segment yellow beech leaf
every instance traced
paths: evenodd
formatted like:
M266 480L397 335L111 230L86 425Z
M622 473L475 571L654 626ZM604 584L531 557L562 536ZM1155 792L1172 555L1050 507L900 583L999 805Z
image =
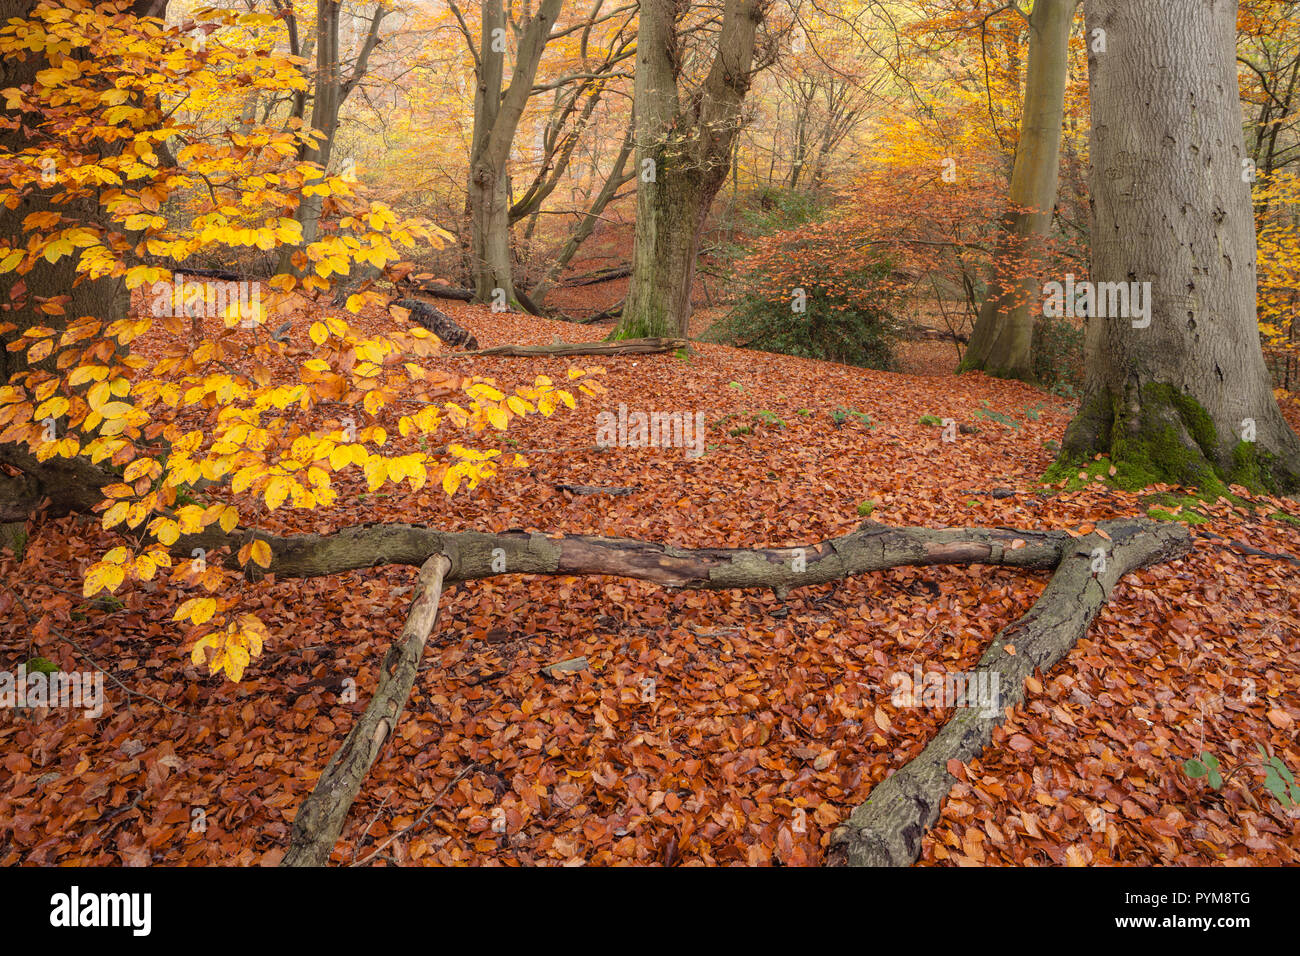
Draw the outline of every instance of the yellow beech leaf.
M238 510L232 506L227 506L219 517L218 522L223 531L230 533L237 526L238 520Z
M265 499L268 509L274 510L281 506L288 497L291 489L291 482L287 477L278 476L271 479L265 490Z
M461 480L461 466L459 464L450 466L442 477L442 486L446 494L450 496L454 495L460 484Z
M114 504L104 513L102 525L105 529L111 528L121 523L126 517L129 510L129 504L123 501L119 501Z
M250 551L250 556L255 563L264 568L269 568L272 560L272 553L269 544L264 540L258 539L252 543Z
M119 565L100 562L91 566L87 573L83 587L83 595L88 597L97 593L101 590L114 591L122 582L125 576L124 569Z
M209 634L200 638L194 646L191 652L191 659L193 664L200 666L205 663L206 656L205 650L210 647L215 649L217 640L217 635L213 634Z
M217 608L216 601L211 598L193 598L184 602L175 613L173 619L177 621L189 619L196 625L202 624L211 619L215 613Z
M140 580L149 581L154 575L157 567L153 559L147 555L142 555L137 557L134 563L134 572L136 577Z

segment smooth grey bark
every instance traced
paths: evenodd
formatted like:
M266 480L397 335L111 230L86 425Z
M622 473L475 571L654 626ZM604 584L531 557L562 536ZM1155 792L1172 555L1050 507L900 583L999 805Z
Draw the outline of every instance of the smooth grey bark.
M1065 473L1099 453L1111 456L1120 484L1140 486L1160 481L1220 490L1223 482L1290 491L1300 487L1300 441L1284 420L1273 395L1257 329L1255 228L1235 59L1237 3L1233 0L1168 3L1163 0L1086 0L1092 119L1091 149L1092 283L1150 284L1151 319L1092 315L1086 329L1086 379L1080 412L1067 430L1058 470Z
M1037 0L1028 19L1030 37L1020 132L1009 189L1008 208L1001 222L992 275L960 371L980 370L998 377L1030 380L1034 377L1032 357L1034 312L1039 301L1032 264L1050 230L1058 189L1065 92L1068 76L1069 38L1079 0Z

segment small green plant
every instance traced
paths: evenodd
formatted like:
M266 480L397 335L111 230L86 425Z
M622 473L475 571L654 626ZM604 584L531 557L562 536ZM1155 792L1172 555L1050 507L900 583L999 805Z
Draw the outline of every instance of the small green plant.
M858 504L857 509L858 516L866 517L871 515L875 509L875 503L872 501L865 501Z
M1270 757L1262 745L1256 744L1261 759L1259 766L1264 772L1264 787L1285 809L1300 806L1300 785L1296 781L1294 774L1282 759L1276 755ZM1184 762L1183 771L1191 779L1205 778L1210 787L1217 792L1246 764L1239 766L1225 775L1221 771L1220 762L1214 754L1204 749L1197 758L1191 758Z
M1065 382L1058 382L1051 387L1050 392L1055 395L1069 402L1076 403L1079 401L1079 390L1072 384Z
M774 413L766 410L761 410L753 414L752 418L756 421L759 421L769 425L774 425L780 428L784 428L786 423L778 416Z
M1220 765L1218 759L1207 750L1202 752L1199 758L1192 758L1185 761L1183 768L1185 774L1192 779L1206 778L1211 788L1217 791L1222 787L1224 780L1220 772Z
M988 402L984 401L982 404L982 408L976 411L976 417L987 419L1017 430L1021 428L1021 424L1008 416L991 408Z
M919 425L936 427L943 425L943 420L937 416L927 414L920 417L918 421Z
M833 423L838 427L850 418L852 418L868 429L874 429L874 424L869 414L857 411L850 408L840 407L833 410L830 414Z
M745 386L738 382L732 381L728 383L728 387L739 390L744 390Z
M753 428L749 425L741 425L728 431L729 436L736 437L742 435L748 435L753 433Z
M878 262L851 275L825 274L817 267L790 279L791 286L799 291L795 296L768 288L763 270L736 276L738 294L734 307L703 335L703 340L795 356L827 360L860 367L889 370L897 367L897 344L903 327L888 311L883 295L864 296L843 291L846 286L878 288L892 270L888 262ZM788 255L799 255L795 248L789 248ZM802 240L791 239L795 246Z
M25 668L28 673L36 673L49 674L58 673L60 669L57 664L43 657L37 657L30 658L25 664Z
M1294 774L1277 755L1269 756L1262 746L1257 744L1257 748L1264 763L1265 775L1264 786L1284 807L1292 808L1300 805L1300 785L1296 782Z
M804 408L796 410L796 414L805 417L811 416L815 413L812 410Z
M690 364L691 362L691 354L688 348L684 347L680 347L674 352L674 356L680 361Z
M114 612L122 609L126 606L122 601L115 596L105 592L97 595L89 600L87 604L90 608L107 612Z

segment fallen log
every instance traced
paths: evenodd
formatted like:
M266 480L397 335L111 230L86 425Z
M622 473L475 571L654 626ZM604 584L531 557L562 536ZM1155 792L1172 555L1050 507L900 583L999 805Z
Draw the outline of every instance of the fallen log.
M561 284L566 287L577 287L599 283L615 279L629 277L632 273L632 266L605 268L564 280Z
M1054 569L1071 538L1065 531L1024 531L1012 529L943 529L892 527L868 521L846 535L798 547L739 549L688 549L639 540L580 535L553 538L539 533L442 532L431 528L400 524L358 525L327 534L272 535L262 531L224 533L215 523L202 533L182 536L169 549L175 556L189 558L196 547L208 552L229 547L226 566L240 568L235 553L246 543L257 538L269 544L273 556L265 571L249 566L247 574L273 574L279 577L314 577L385 565L422 566L433 554L445 554L452 562L445 581L462 582L507 573L553 575L610 574L643 580L671 588L715 589L765 587L779 591L826 583L856 574L903 566L986 564L1036 570Z
M455 347L465 346L471 349L478 349L477 339L449 316L428 304L415 299L404 298L391 301L388 306L390 313L395 309L405 313L405 318L420 325L437 336L442 343Z
M1185 525L1144 521L1105 524L1106 537L1096 533L1074 540L1065 548L1057 571L1031 610L1000 633L977 664L974 686L999 688L1000 705L990 709L980 706L962 706L919 755L875 787L831 837L827 862L837 866L908 866L920 855L922 838L939 817L942 803L957 780L947 769L952 759L965 763L980 755L1010 708L1024 700L1024 682L1035 670L1046 672L1067 655L1084 634L1120 579L1134 569L1180 557L1191 550L1191 538Z
M636 487L616 486L601 487L558 483L553 486L560 491L578 495L593 495L606 494L614 496L623 496L631 494L638 490Z
M470 302L474 301L474 294L471 290L430 283L423 283L407 280L398 283L399 287L404 287L412 292L452 300Z
M611 342L557 343L546 345L505 345L465 352L459 355L503 356L514 357L607 355L626 354L655 354L673 351L687 346L687 340L676 338L638 338Z
M329 762L312 791L299 808L292 826L289 848L282 861L283 866L320 866L326 863L368 772L396 727L409 698L428 639L436 626L444 578L451 563L443 556L437 554L424 563L401 638L389 648L381 667L378 685L373 698Z
M412 688L421 655L436 622L438 597L444 584L504 574L611 575L649 581L668 588L720 589L766 587L783 596L790 588L830 582L858 573L907 566L986 564L1057 571L1041 598L1022 619L1004 631L979 664L1009 689L1003 702L1009 707L1023 698L1024 678L1059 661L1078 640L1122 576L1137 567L1178 556L1190 550L1190 536L1185 526L1144 520L1103 522L1092 535L1076 538L1061 530L891 528L868 520L847 535L799 548L687 549L629 539L582 536L550 537L534 533L443 532L405 525L360 526L325 535L272 536L264 533L208 531L180 538L171 550L189 557L195 548L231 547L226 564L237 567L236 548L254 538L267 541L273 555L267 572L286 577L322 575L387 564L421 566L421 583L400 641L386 655L375 697L331 761L297 816L284 866L325 863L366 774L394 728ZM915 860L924 831L938 818L940 803L953 784L946 762L972 759L987 745L1002 714L985 718L972 709L960 711L918 758L883 783L833 836L831 862L843 865L903 865Z

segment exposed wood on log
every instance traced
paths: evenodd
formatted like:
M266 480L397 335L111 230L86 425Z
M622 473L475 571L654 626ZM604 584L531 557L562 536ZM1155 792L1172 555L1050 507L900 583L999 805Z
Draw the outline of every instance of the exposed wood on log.
M676 350L687 346L687 340L676 338L638 338L618 341L608 341L525 346L519 345L505 345L460 353L467 356L482 355L517 357L558 356L582 356L586 355L603 356L623 354L657 354Z
M389 310L398 309L405 313L409 320L418 324L438 337L444 344L455 347L465 346L469 349L478 349L478 340L448 315L424 302L417 299L404 298L391 301L388 306Z
M1045 672L1061 660L1082 637L1120 579L1137 568L1179 557L1191 550L1191 535L1182 524L1139 521L1105 523L1108 539L1096 533L1070 541L1051 581L1031 610L999 634L977 665L974 686L996 686L1000 693L999 707L962 706L918 756L875 787L867 798L831 836L828 862L832 865L877 866L906 866L918 859L923 836L939 817L942 803L956 781L946 768L950 760L971 761L991 742L993 731L1005 718L1006 709L1024 700L1024 682L1036 670ZM1104 554L1104 570L1095 570L1097 548Z
M320 776L312 792L297 810L290 837L290 846L281 864L285 866L324 866L341 832L347 815L373 763L395 729L411 692L428 639L436 626L443 583L451 562L442 555L433 555L422 566L415 594L401 637L385 654L374 696Z

